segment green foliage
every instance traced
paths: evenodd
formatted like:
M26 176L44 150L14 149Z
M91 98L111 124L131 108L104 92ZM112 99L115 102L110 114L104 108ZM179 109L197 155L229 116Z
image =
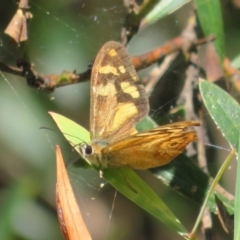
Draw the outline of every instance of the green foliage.
M240 55L238 55L232 60L231 65L235 68L240 68Z
M180 222L174 215L171 211L165 204L156 194L133 170L129 169L104 169L103 174L104 178L120 192L136 204L154 216L168 226L181 235L187 234L186 230ZM51 115L61 131L64 133L68 133L69 131L82 139L82 141L89 142L89 134L87 134L86 130L77 124L70 120L58 114L50 112ZM79 143L79 139L74 138L68 134L64 134L65 138L75 147ZM74 148L78 151L77 147Z
M205 105L214 121L220 129L223 135L228 141L232 147L237 149L239 145L240 113L240 109L239 105L236 100L232 98L229 94L220 88L213 84L207 81L200 81L200 89L203 100Z
M235 203L234 220L234 240L239 240L240 238L240 167L239 160L238 158L237 171L237 175L235 191ZM238 151L237 153L239 157L240 155L240 145L238 147ZM239 141L240 139L240 134L239 136ZM240 143L240 141L238 142Z
M191 0L161 0L163 1L159 1L153 9L147 15L144 19L144 25L148 25L153 23L168 15L182 7L182 6L190 1Z
M213 35L216 36L216 40L214 42L220 61L223 62L224 54L225 56L224 37L224 33L222 15L221 5L221 1L217 0L195 0L198 17L205 36Z
M240 128L239 129L240 123L240 107L238 103L227 93L216 85L211 83L207 81L201 80L200 83L200 89L201 93L204 103L208 110L212 118L215 122L221 131L224 137L226 138L233 148L237 149L238 157L239 155L240 147L239 143L240 136L239 132ZM237 173L236 192L235 206L234 213L235 218L234 219L234 239L237 240L240 238L240 204L240 166L238 161Z
M1 177L3 185L1 189L0 222L0 239L41 239L44 228L44 239L61 239L61 235L54 210L55 172L54 152L55 144L61 144L66 156L71 157L71 150L59 135L39 130L41 126L54 128L48 115L48 111L62 112L65 116L72 114L73 118L78 119L87 126L88 119L89 85L84 83L74 85L57 90L54 96L56 100L52 101L49 96L28 88L22 78L8 74L0 75L1 115L0 138L1 150L0 159ZM67 69L81 71L92 61L101 45L108 40L119 39L120 31L126 19L122 1L108 1L108 5L101 1L97 4L87 3L85 5L77 5L79 1L59 1L54 4L50 1L30 1L31 11L34 17L30 25L28 51L27 53L35 64L35 69L42 73L59 73ZM120 170L110 169L104 171L104 177L117 189L137 204L180 234L186 232L185 228L176 219L159 197L131 170ZM155 176L163 181L166 185L176 189L181 193L199 204L203 202L211 179L205 174L185 155L181 155L169 165L152 170ZM213 34L217 37L214 43L221 60L223 60L226 48L228 53L238 53L239 40L238 33L239 25L237 21L237 32L232 25L234 19L230 16L223 18L222 12L233 11L229 8L221 8L219 0L195 0L197 13L205 36ZM143 47L144 41L151 42L160 31L162 39L158 38L153 40L162 44L170 37L179 34L168 26L173 21L178 32L183 25L179 25L189 16L189 5L182 5L187 2L183 0L175 1L160 1L145 18L144 26L152 24L150 29L137 35L134 41L139 40L143 52L147 52L150 43ZM203 96L204 102L213 118L231 145L239 150L239 113L238 104L223 91L214 85L203 81L200 85ZM83 138L86 142L90 141L89 132L73 122L65 122L60 116L56 116L59 127L69 134L67 138L75 147ZM3 33L7 23L17 9L17 5L12 1L6 1L1 6L1 29ZM240 169L238 165L235 210L235 239L239 239L240 195ZM7 44L2 34L1 39L1 59L15 61L21 54ZM227 199L221 193L217 193L230 213L234 213L234 202ZM142 131L152 128L155 124L151 119L144 119L137 128ZM216 206L212 195L207 203L212 212L216 211ZM235 67L239 67L240 60L233 61ZM168 14L172 15L167 21L162 18ZM230 41L224 47L224 37ZM173 14L181 5L183 10ZM230 18L230 23L223 31L223 21L226 27ZM121 232L124 225L118 225ZM194 206L186 206L191 210ZM35 228L29 227L31 222ZM164 29L158 27L165 25ZM233 40L237 42L234 47ZM188 218L193 219L189 213ZM137 197L135 191L140 194Z

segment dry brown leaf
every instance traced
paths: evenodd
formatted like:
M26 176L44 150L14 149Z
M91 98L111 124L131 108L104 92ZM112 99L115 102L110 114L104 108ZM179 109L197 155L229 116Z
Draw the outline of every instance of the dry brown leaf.
M19 3L19 8L25 9L29 9L30 8L28 4L28 0L20 0Z
M11 21L7 27L5 31L5 34L7 34L11 37L18 43L27 40L27 21L22 9L18 9L16 13Z
M57 172L56 195L57 212L61 229L66 240L90 240L92 239L82 218L82 216L74 195L69 179L65 166L62 156L61 151L59 146L56 146L56 150Z

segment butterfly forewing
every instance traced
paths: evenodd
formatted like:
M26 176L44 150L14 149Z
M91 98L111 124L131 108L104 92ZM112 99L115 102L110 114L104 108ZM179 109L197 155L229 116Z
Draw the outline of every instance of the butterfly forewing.
M99 141L103 140L109 144L117 141L135 133L135 124L141 119L148 114L149 109L148 98L143 86L137 84L138 80L139 80L130 58L122 45L116 42L107 42L100 50L97 56L92 70L91 87L91 101L90 124L90 129L91 139L94 141Z
M143 86L138 83L139 80L130 58L122 45L116 42L107 42L100 50L93 65L91 83L91 100L90 123L90 133L92 142L90 146L85 144L85 148L82 149L83 157L87 157L90 162L94 165L101 168L108 167L128 167L136 169L147 169L166 164L182 152L188 144L197 139L195 132L187 128L193 126L198 126L199 122L191 121L181 122L158 127L152 130L138 134L135 128L135 124L148 114L149 108L148 97Z
M118 168L119 167L128 167L141 170L155 167L165 165L173 159L178 155L185 149L188 144L197 139L196 133L187 127L194 126L199 126L199 123L195 121L185 121L166 125L155 128L147 132L139 133L135 134L117 142L116 143L102 149L102 161L105 166Z

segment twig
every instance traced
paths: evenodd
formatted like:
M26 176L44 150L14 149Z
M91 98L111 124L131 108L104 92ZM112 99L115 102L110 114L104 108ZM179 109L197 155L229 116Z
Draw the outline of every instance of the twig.
M145 54L137 56L132 56L131 59L136 70L138 71L151 65L157 62L162 58L171 53L182 50L187 43L187 39L183 36L179 36L171 40L164 45L161 46ZM190 48L195 47L199 45L204 44L209 41L212 41L216 38L212 35L206 38L198 39L191 43Z
M58 75L56 74L46 75L38 73L34 70L33 65L24 60L18 60L18 67L10 66L0 61L0 70L4 72L10 73L16 75L25 77L29 86L32 87L43 90L47 92L52 92L56 88L76 83L84 82L89 80L91 75L91 65L89 65L87 70L81 73L77 73L69 71L66 71ZM152 51L145 54L139 56L135 56L131 57L134 66L136 70L140 70L158 61L162 58L171 53L181 50L184 44L184 40L182 36L181 36L169 41L167 44L166 44ZM203 44L208 41L215 38L211 36L206 39L201 39L196 41L192 46Z
M9 66L1 62L0 63L0 71L1 71L13 74L17 76L21 76L25 78L27 82L28 86L45 91L49 93L53 92L55 88L61 87L72 84L87 81L89 80L91 73L91 65L89 65L89 68L84 72L77 74L74 70L73 72L69 71L65 71L58 75L50 74L52 75L46 75L40 74L35 71L33 67L33 65L31 65L27 62L23 60L19 60L18 63L18 67Z
M0 71L2 71L8 73L13 74L17 76L22 76L22 70L20 68L12 66L7 65L0 61Z
M124 0L125 4L126 10L128 13L126 17L124 25L122 29L122 33L121 35L122 41L121 41L124 46L125 46L138 31L140 26L140 24L144 16L150 11L151 11L154 6L158 1L159 0L144 0L142 4L138 5L137 1L133 0Z

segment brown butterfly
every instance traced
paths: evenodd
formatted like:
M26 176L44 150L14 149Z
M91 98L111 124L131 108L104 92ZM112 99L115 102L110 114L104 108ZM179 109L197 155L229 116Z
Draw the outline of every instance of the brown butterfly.
M91 144L84 143L80 145L80 151L83 158L87 158L91 163L97 167L102 168L113 167L111 168L127 167L135 169L147 169L167 164L184 150L188 144L197 139L195 132L189 129L190 126L199 126L199 122L193 121L187 121L175 123L157 127L149 131L138 133L135 128L135 124L139 122L143 117L148 115L149 109L148 97L143 86L138 84L139 79L133 66L131 60L123 46L117 42L109 41L100 50L93 65L91 81L91 99L90 122L90 130Z

